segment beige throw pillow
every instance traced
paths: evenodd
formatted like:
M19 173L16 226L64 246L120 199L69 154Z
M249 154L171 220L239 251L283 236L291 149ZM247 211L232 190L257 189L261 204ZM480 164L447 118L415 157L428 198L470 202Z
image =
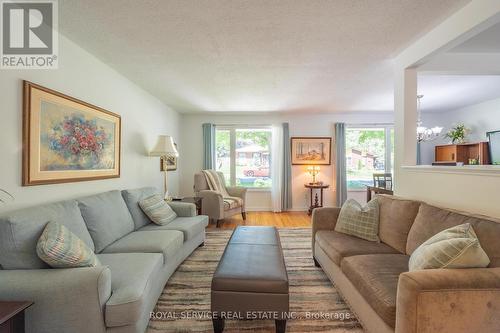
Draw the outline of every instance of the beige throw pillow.
M367 203L364 207L354 199L348 199L342 207L336 224L335 231L361 238L370 241L380 241L378 236L379 216L379 206L377 198L376 198Z
M177 214L173 210L165 201L163 197L159 194L155 194L140 201L139 205L144 212L149 218L153 223L160 225L165 225L171 222L177 218Z
M410 257L409 266L410 271L426 269L447 268L476 268L487 267L490 262L489 258L480 245L479 241L472 227L468 222L442 231L428 239L415 250Z

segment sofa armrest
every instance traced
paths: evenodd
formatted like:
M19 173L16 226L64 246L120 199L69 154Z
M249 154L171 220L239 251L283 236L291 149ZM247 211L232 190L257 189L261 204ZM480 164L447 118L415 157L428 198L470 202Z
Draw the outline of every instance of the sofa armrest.
M196 205L192 203L175 201L171 201L167 203L177 215L177 216L182 217L191 217L196 216L197 212L196 209Z
M241 198L243 202L242 206L242 210L244 213L245 209L246 197L247 192L247 188L239 186L229 186L225 188L230 196L237 197Z
M396 333L447 332L461 333L472 332L500 332L500 268L446 269L433 269L407 272L400 275L398 283L396 313Z
M48 332L52 333L65 332L105 332L106 328L104 318L104 307L111 294L111 270L106 266L63 269L4 270L0 270L0 300L31 301L35 303L26 312L26 332Z
M224 203L222 194L216 191L210 190L201 190L203 191L196 192L196 196L202 197L202 215L208 215L210 219L218 220L223 218L224 214Z
M314 255L315 242L315 238L316 234L319 230L334 230L340 211L340 208L336 207L324 207L320 208L313 209L312 216L312 250Z

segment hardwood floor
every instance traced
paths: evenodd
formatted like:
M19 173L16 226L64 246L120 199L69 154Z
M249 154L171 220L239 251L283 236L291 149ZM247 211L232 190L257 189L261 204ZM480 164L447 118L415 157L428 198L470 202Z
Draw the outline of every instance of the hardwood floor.
M247 218L245 222L240 215L234 215L233 217L223 220L219 228L229 229L233 229L237 226L241 225L252 226L274 226L282 228L291 227L311 227L311 219L306 212L284 212L280 213L266 212L247 212ZM216 224L212 223L207 228L216 228Z

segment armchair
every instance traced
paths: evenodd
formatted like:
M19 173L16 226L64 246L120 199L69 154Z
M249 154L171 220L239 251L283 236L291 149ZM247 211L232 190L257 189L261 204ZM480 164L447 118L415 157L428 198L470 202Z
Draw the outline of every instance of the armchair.
M226 190L231 197L239 198L238 202L230 201L225 201L222 194L216 191L210 189L203 172L195 173L194 180L194 189L195 195L203 199L202 214L209 216L210 221L215 221L218 228L222 219L241 213L243 220L246 220L246 209L245 211L246 195L247 189L243 187L231 186L226 186ZM218 171L219 176L224 181L224 175Z

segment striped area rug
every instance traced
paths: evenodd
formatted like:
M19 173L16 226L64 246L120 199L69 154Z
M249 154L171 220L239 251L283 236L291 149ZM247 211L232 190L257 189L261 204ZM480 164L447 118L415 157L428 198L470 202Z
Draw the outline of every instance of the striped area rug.
M347 332L351 333L363 331L359 323L322 270L315 267L311 258L311 229L305 228L284 228L279 230L290 283L290 309L294 316L295 320L289 320L287 324L287 332ZM148 333L169 332L213 332L212 322L210 318L210 286L213 273L233 230L207 230L205 246L196 250L178 269L169 280L155 308L155 316L150 320ZM275 332L273 320L226 320L224 332Z

